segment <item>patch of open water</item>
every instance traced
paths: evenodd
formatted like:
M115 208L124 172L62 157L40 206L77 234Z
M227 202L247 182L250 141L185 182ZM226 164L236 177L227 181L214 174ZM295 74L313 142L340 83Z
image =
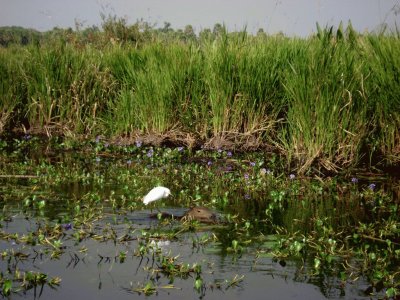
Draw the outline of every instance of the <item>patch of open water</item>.
M177 276L172 280L164 276L154 276L152 269L156 269L160 262L150 254L143 257L133 255L138 247L138 240L116 243L109 241L102 242L91 239L85 239L79 243L69 238L62 239L66 250L59 258L53 259L41 251L39 247L0 241L0 252L11 248L14 252L29 253L30 257L17 263L19 271L30 270L47 274L51 277L62 277L61 285L53 289L46 286L41 290L39 286L34 290L12 295L12 299L30 299L34 298L47 299L128 299L137 298L138 294L132 290L149 281L153 281L154 285L161 287L173 283L176 288L170 289L160 288L152 297L162 297L162 299L328 299L370 299L362 293L368 284L359 281L355 284L341 286L339 280L322 275L310 277L298 262L289 260L284 266L271 257L255 257L256 248L249 247L239 256L221 253L215 244L193 247L193 240L206 233L186 233L177 240L156 241L158 248L167 255L179 256L179 261L192 264L197 263L202 265L202 275L204 287L200 293L194 289L194 278L189 277L182 279ZM2 227L5 232L24 234L37 230L38 223L33 219L27 219L24 215L16 214ZM155 226L158 220L148 218L150 211L139 211L123 217L140 228ZM242 281L236 286L230 287L223 283L236 276L244 276ZM118 236L126 232L126 225L121 224L113 226ZM95 225L98 227L108 226L113 218L105 219ZM121 251L126 253L126 259L122 262L117 258ZM165 210L180 215L182 209L173 208ZM8 267L6 261L0 260L1 271ZM87 251L81 252L84 247ZM220 282L221 288L217 287Z

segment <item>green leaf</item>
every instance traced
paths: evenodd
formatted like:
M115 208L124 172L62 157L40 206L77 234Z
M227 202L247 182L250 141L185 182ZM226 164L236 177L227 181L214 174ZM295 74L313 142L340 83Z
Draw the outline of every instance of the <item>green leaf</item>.
M315 258L314 261L314 267L315 269L319 269L321 265L321 260L319 258Z
M12 281L8 279L6 280L5 280L2 287L2 291L5 296L11 295L10 294L12 286Z
M194 286L197 291L201 291L200 290L203 284L202 278L201 277L197 277L197 278L194 283Z
M370 252L372 253L368 253L370 254L368 255L370 259L370 260L375 261L376 259L376 254L374 252Z
M389 298L394 298L397 294L397 289L393 287L389 288L386 291L386 296Z
M238 245L238 241L236 240L232 240L232 247L235 251L236 250Z

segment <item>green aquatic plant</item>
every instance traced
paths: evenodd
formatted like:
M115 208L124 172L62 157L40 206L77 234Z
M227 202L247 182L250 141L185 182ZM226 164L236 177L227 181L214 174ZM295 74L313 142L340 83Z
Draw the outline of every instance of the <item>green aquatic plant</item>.
M153 286L155 285L151 282L147 282L143 287L139 287L134 289L133 290L139 294L143 293L144 294L147 296L149 296L153 294L158 292L158 290L160 290L167 289L165 290L174 289L180 289L171 284L160 286Z
M211 278L213 262L197 259L201 256L208 258L221 257L230 259L234 265L245 257L254 256L253 268L264 259L271 259L282 267L295 264L300 273L313 278L321 276L340 281L343 286L357 280L370 287L370 293L393 295L398 292L399 230L399 209L395 183L393 193L381 178L370 178L357 173L335 178L308 177L287 169L279 157L261 153L244 153L215 150L155 147L139 144L105 146L108 141L101 139L81 143L81 152L65 150L49 158L36 151L24 152L31 147L45 147L33 136L16 143L16 156L0 155L1 175L0 200L2 212L0 238L5 248L1 253L1 263L14 265L23 260L28 272L31 257L43 259L43 266L52 261L65 260L71 265L88 262L90 257L97 257L99 268L104 265L124 267L133 259L146 277L138 279L136 274L128 290L150 295L166 288L179 289L181 280L188 280L195 293L203 295L212 288L227 289L238 285L246 287L246 281L240 275L223 278ZM172 212L169 217L153 219L141 200L148 190L161 183L171 188L175 195L159 203L164 210ZM204 206L218 212L219 224L205 225L193 220L180 221L178 217L184 215L191 205ZM10 287L11 273L2 282L4 293L14 294L15 281ZM20 176L29 174L35 177L13 177L12 174ZM104 251L109 246L112 252ZM17 229L20 222L23 228ZM187 251L192 252L188 259Z
M61 278L57 277L50 278L48 275L40 272L30 271L23 271L19 269L14 267L9 268L7 272L2 273L0 277L1 294L5 297L9 297L13 293L25 292L33 289L35 295L38 288L40 288L38 297L40 296L43 290L43 286L46 285L52 288L59 286L61 282Z

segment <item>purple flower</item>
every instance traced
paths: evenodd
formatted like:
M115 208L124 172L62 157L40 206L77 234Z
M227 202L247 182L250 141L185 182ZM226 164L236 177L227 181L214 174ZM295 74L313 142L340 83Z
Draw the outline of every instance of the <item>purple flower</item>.
M222 149L218 149L218 153L221 153L222 151Z
M183 150L184 148L183 147L179 147L177 148L178 152L184 151Z
M139 140L138 140L135 142L136 146L137 148L138 146L138 148L142 146L142 142Z
M100 136L96 136L95 142L98 143L100 142Z
M64 224L61 226L65 229L63 230L68 230L72 229L72 224L70 223L66 223L68 224Z
M207 164L209 166L213 165L212 164L212 161L208 161Z
M131 165L132 161L133 160L128 159L130 160L127 160L127 164L130 165Z
M374 191L374 190L376 186L376 184L372 183L367 187L372 191Z
M244 175L245 180L249 180L249 175L250 174L246 173Z
M228 151L227 154L228 157L232 157L232 152L230 151Z
M255 167L256 163L254 162L250 162L250 166Z
M24 140L28 140L31 139L31 135L27 134L26 133L23 137Z
M352 177L351 180L352 183L358 183L358 178L354 177Z
M107 141L104 145L105 148L108 148L109 147L109 143Z
M147 152L147 155L149 158L153 156L153 152L154 152L152 148Z
M294 180L296 176L294 174L290 174L289 177L290 180Z
M245 194L244 198L247 200L251 198L249 194Z

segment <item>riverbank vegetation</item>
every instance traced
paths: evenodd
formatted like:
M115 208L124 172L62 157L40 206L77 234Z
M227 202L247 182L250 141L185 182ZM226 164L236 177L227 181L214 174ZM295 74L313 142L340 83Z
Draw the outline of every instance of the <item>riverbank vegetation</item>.
M71 140L101 135L112 143L138 141L153 145L172 144L195 148L199 147L230 150L266 150L286 156L287 166L301 174L311 171L336 172L348 167L371 166L385 167L400 165L400 38L398 33L360 34L353 30L350 23L346 28L317 28L317 33L307 38L286 37L282 35L268 35L261 31L256 36L243 32L227 32L223 26L216 25L213 30L206 29L196 35L191 26L174 32L167 22L163 28L157 29L142 21L130 26L122 19L104 17L101 31L97 28L66 30L57 29L44 33L21 34L16 38L1 38L0 59L0 134L22 131L49 135L59 135Z

